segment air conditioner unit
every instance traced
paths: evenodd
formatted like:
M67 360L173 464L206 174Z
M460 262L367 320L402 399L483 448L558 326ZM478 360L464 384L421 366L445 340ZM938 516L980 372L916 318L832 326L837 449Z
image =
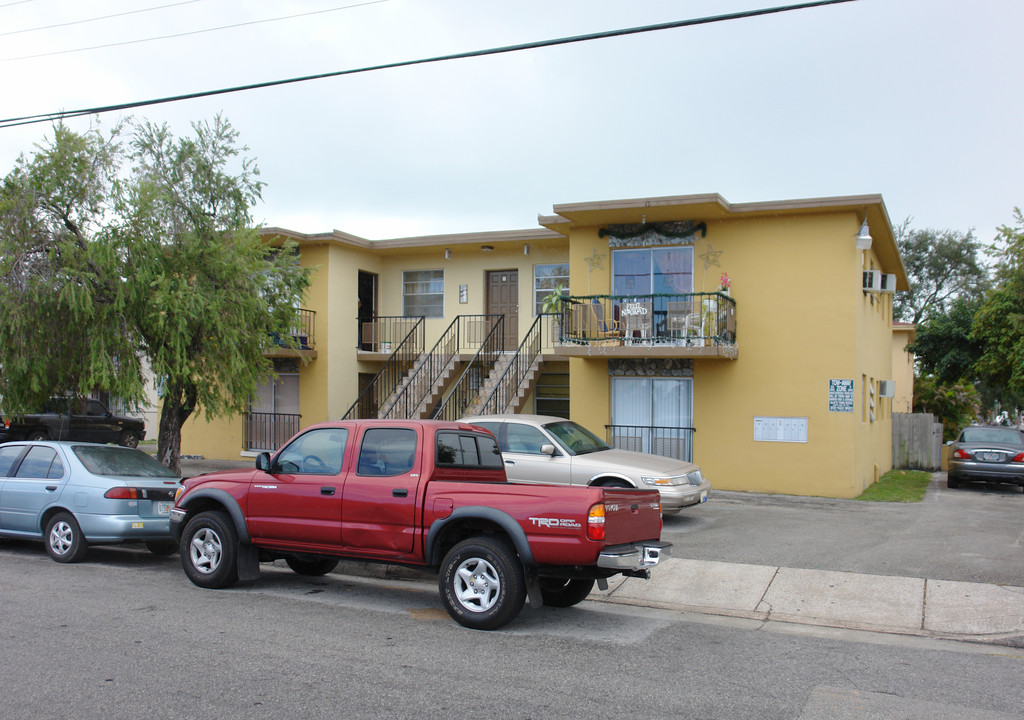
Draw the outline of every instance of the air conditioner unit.
M867 271L863 271L863 290L866 292L879 292L881 287L881 279L882 275L880 271L876 270L871 270Z
M881 274L881 282L880 291L884 293L894 293L896 289L896 274Z
M895 395L895 382L891 380L881 380L879 383L879 397L886 398L893 398Z

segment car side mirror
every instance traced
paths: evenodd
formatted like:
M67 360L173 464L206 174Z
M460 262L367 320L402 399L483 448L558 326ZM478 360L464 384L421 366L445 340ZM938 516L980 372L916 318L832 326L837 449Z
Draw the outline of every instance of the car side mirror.
M270 454L267 452L262 452L257 455L255 463L256 469L265 472L269 472L271 464Z
M550 456L554 456L556 453L556 447L552 444L543 444L540 449L540 453Z

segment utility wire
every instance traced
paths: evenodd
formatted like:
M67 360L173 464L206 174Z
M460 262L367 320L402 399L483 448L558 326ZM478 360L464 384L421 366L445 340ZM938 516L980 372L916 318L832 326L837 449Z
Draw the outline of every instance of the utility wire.
M811 2L649 25L525 43L494 48L377 65L233 87L132 102L67 111L58 111L42 114L4 119L0 119L0 129L11 127L124 110L278 86L323 79L412 66L494 55L644 33L736 20L858 1L854 0L817 0Z
M173 39L229 29L317 15L387 2L390 0L370 0L366 2L290 15L251 21L179 33L98 45L8 58L0 58L0 63L54 56L144 43L159 40Z
M202 0L184 0L182 1L148 8L133 10L102 16L78 20L19 30L0 32L0 36L6 36L26 33L99 21L168 8L200 2ZM19 0L22 2L27 2L30 0Z

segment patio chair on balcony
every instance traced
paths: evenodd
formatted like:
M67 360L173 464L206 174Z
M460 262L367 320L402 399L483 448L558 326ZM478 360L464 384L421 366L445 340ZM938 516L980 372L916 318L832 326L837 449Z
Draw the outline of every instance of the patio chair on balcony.
M667 306L667 320L668 330L671 335L679 337L685 340L693 336L701 336L701 317L699 312L694 312L694 300L685 301L668 301Z
M624 301L620 309L621 323L624 333L626 342L634 342L649 341L653 333L653 302Z
M564 329L565 336L574 340L596 344L617 344L622 335L616 321L606 322L604 318L604 309L599 299L593 298L591 303L574 303L569 306L567 315L568 321L568 327Z

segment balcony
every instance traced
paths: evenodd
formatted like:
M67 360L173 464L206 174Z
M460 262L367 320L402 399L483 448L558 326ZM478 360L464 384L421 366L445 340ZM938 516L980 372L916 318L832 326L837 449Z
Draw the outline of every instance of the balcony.
M707 358L736 359L736 302L726 293L716 293L662 294L627 296L567 296L562 307L556 350L559 354L572 357L604 356L617 357Z
M648 426L606 425L607 440L613 448L658 455L688 462L693 462L693 436L696 429L689 427L668 427Z
M315 311L300 308L297 322L284 337L275 333L271 335L272 345L264 354L269 357L304 357L313 358L317 357L315 341Z

